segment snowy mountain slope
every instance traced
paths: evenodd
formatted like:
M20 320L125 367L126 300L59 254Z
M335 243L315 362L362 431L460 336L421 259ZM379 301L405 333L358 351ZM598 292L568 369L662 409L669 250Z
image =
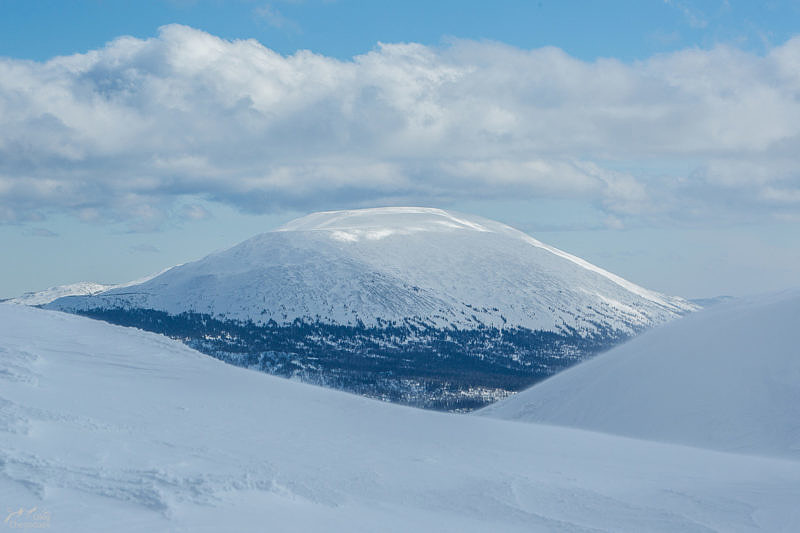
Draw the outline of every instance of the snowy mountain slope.
M63 285L52 287L41 291L29 292L25 293L18 297L7 300L8 303L34 306L47 304L57 299L68 296L83 296L96 294L117 287L114 285L107 285L91 282L79 282L73 284Z
M457 531L793 531L800 520L800 462L729 454L623 438L577 430L410 409L242 370L201 355L165 337L59 313L3 304L0 311L0 493L9 525L39 524L55 531Z
M76 298L60 303L61 307L108 304L149 308L174 313L190 310L211 315L263 323L273 320L282 325L298 319L319 320L327 323L379 325L383 320L400 322L413 318L434 327L519 326L534 330L596 332L600 327L631 333L635 328L660 323L697 308L688 302L649 291L502 224L477 217L455 214L431 208L383 208L352 211L315 213L203 259L177 267L145 283L111 291L89 298Z
M18 297L5 300L9 303L33 306L38 306L50 303L57 299L69 296L88 296L95 295L108 290L122 288L143 283L169 270L169 267L155 274L143 277L129 282L118 284L103 284L92 282L80 282L52 287L41 291L28 292Z
M656 440L676 442L723 450L800 458L800 291L790 291L779 294L739 300L717 306L648 332L619 347L557 375L513 397L484 409L479 413L499 418L550 423Z
M711 297L705 298L694 298L689 300L690 302L695 304L704 309L725 303L730 303L737 299L731 296L722 295L720 296Z
M649 291L495 221L428 208L384 208L312 214L198 261L176 267L146 282L93 295L62 298L47 306L180 338L196 349L235 364L410 405L449 410L468 410L488 404L608 347L645 328L669 320L697 308L691 303Z

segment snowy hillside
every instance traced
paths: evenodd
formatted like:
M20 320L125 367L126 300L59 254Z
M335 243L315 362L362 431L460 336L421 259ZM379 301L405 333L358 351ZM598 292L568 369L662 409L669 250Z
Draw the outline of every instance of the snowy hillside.
M82 296L93 295L114 288L116 285L107 285L90 282L80 282L72 284L64 285L52 287L41 291L29 292L7 301L10 303L33 306L42 305L49 303L57 299L68 296Z
M409 409L228 366L160 336L69 315L0 303L0 493L6 525L64 531L345 531L349 532L400 531L464 532L469 531L794 531L800 518L800 462L727 454L561 428Z
M222 252L172 269L144 284L116 289L92 298L76 298L60 304L64 306L118 305L161 310L172 314L190 310L216 317L286 324L298 319L350 325L375 325L412 320L434 327L519 326L534 330L588 334L608 329L630 333L639 327L661 323L697 307L688 302L649 291L502 224L477 217L426 208L382 208L364 210L316 213L294 221L276 231L262 234Z
M663 441L669 441L723 450L800 458L800 290L780 294L740 300L712 308L648 332L625 344L549 379L504 401L484 409L481 414L501 418L557 424Z
M429 208L384 208L312 214L198 261L175 267L144 283L113 289L97 295L60 298L48 307L166 334L227 362L410 405L449 410L470 410L504 397L644 330L697 308L688 302L649 291L498 222Z
M41 291L28 292L18 297L7 300L7 302L17 304L33 306L41 306L52 302L57 299L69 296L92 296L108 290L122 288L143 283L169 270L169 268L161 271L155 274L140 278L136 280L125 283L117 284L103 284L91 282L80 282L52 287Z

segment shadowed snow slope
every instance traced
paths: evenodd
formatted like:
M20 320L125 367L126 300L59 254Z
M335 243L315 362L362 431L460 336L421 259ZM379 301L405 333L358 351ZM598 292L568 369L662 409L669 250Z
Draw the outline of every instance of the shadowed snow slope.
M684 300L649 291L571 255L544 244L513 228L487 219L430 208L396 207L316 213L293 221L278 230L261 234L229 249L171 269L145 283L114 289L96 296L64 298L51 307L72 312L97 307L154 309L174 314L189 311L230 319L287 324L297 319L347 325L378 325L387 321L402 323L406 320L435 327L518 326L534 330L588 334L610 331L628 333L672 319L697 307Z
M410 409L289 381L223 364L163 337L70 315L0 303L0 500L15 525L46 524L53 531L493 531L791 531L800 521L800 462L731 454L635 440L577 430Z
M741 300L697 313L647 333L598 357L574 367L508 399L481 410L481 414L500 418L551 423L663 441L670 441L730 451L800 457L800 290Z

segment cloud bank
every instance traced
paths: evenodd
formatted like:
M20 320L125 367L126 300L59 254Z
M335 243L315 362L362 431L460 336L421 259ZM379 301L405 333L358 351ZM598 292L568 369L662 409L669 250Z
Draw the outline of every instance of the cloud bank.
M469 199L569 198L593 204L615 221L678 221L697 218L722 221L731 216L798 220L800 198L800 36L759 56L722 45L710 50L689 49L630 64L608 59L585 63L556 48L524 50L490 42L456 41L440 48L413 44L381 44L373 51L346 62L304 51L283 57L253 40L227 41L188 27L170 24L149 40L121 37L99 50L37 62L0 58L0 221L38 220L64 211L88 220L113 220L155 226L172 212L203 218L204 211L180 206L184 197L199 197L258 213L287 209L307 210L398 203L444 204Z

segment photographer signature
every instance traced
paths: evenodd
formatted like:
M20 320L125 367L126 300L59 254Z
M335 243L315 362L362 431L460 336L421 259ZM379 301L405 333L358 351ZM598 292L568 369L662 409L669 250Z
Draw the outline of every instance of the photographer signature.
M50 512L45 510L41 510L37 507L26 509L21 507L17 510L13 511L9 511L4 521L10 528L34 528L36 529L49 527L50 521Z

